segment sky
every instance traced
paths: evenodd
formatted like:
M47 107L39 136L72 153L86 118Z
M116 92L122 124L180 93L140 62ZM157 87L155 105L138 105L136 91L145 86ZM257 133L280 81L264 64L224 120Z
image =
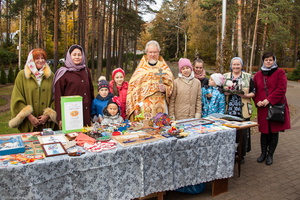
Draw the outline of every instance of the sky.
M155 14L146 14L142 16L143 20L147 22L149 22L155 18ZM156 0L156 5L154 4L151 5L151 8L155 10L159 10L161 6L162 2L162 0Z

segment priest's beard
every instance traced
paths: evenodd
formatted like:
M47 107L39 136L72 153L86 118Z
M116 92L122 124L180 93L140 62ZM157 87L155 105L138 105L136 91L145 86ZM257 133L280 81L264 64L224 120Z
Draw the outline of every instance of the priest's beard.
M155 65L157 62L157 60L150 59L148 62L150 63L148 64Z

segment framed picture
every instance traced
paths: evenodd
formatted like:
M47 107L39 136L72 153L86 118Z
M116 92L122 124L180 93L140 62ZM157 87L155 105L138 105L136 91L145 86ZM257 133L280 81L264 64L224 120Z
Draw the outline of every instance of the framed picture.
M55 156L60 155L67 154L67 152L61 142L54 142L56 143L41 144L42 147L44 151L46 157Z
M38 140L40 141L40 144L44 144L53 143L60 142L64 145L66 145L69 141L65 136L64 134L58 134L56 135L52 135L42 136L38 136Z

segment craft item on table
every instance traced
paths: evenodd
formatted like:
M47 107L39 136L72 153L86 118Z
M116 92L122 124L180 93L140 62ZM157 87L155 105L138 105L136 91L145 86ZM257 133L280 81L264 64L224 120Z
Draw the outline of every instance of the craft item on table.
M130 126L130 121L127 119L125 119L123 123L122 122L118 128L118 131L123 132L127 131L127 130Z
M25 142L24 143L25 147L25 151L24 155L29 156L40 157L41 155L43 159L44 157L44 152L39 142L40 141L27 141Z
M138 122L130 122L130 128L129 126L128 130L132 130L136 131L139 130L144 127L143 124L144 123Z
M65 148L63 144L60 142L57 142L53 143L41 144L44 151L46 157L55 156L66 154L68 153Z
M42 154L41 157L43 158L36 158L32 156L29 156L21 154L11 154L13 155L0 156L0 161L3 163L0 163L0 165L2 164L6 165L11 164L15 165L21 163L19 164L24 164L34 162L35 160L42 159L44 158Z
M201 118L193 118L189 119L185 119L176 121L178 123L176 124L183 125L186 130L187 128L201 125L211 124L214 122L212 121L207 119Z
M93 138L88 136L89 135L87 135L83 133L79 133L75 140L77 144L77 145L82 146L84 146L85 143L87 143L91 145L93 145L96 141L97 140Z
M84 154L85 154L85 152L77 149L73 149L69 151L68 154L70 156L80 156Z
M64 133L75 132L81 131L81 130L83 126L83 106L82 97L80 96L62 96L61 99L61 108L62 130Z
M68 149L72 147L76 146L76 142L73 140L71 141L70 141L66 144L64 145L65 149Z
M249 127L255 126L259 125L255 122L251 121L237 122L239 121L229 121L221 125L233 128Z
M112 137L113 136L121 135L121 132L119 131L115 131L112 133Z
M91 152L100 152L106 150L115 149L116 147L116 142L111 140L110 141L104 142L98 142L92 145L85 143L84 145L84 149Z
M244 119L239 117L225 114L218 113L214 113L207 116L210 118L212 117L213 118L222 119L230 121L244 121Z
M157 141L166 138L160 135L152 135L142 131L138 131L136 132L125 135L113 136L112 138L120 144L125 147L127 146L131 146L145 143Z
M137 104L135 108L135 110L141 111L139 114L134 117L134 121L139 122L143 120L144 119L145 119L144 115L143 102L141 102Z
M180 132L180 131L177 127L175 122L173 122L172 124L171 122L171 126L168 130L168 133L173 136L177 136Z
M165 126L169 126L171 123L171 118L167 115L169 114L159 112L156 116L152 118L153 121L153 125L154 123L155 125L160 127Z
M2 136L4 137L0 137L0 155L4 155L13 154L21 153L25 152L25 147L23 142L21 136Z
M54 133L52 128L47 128L43 129L44 130L40 133L44 136L49 135L53 135Z
M78 133L77 132L70 132L72 133L68 133L65 135L69 140L73 140L77 138L76 137L78 136Z
M31 141L38 141L38 139L37 135L28 134L24 134L22 135L21 136L21 137L24 142Z
M38 136L38 140L39 140L41 144L45 144L50 143L60 142L64 145L66 145L69 141L65 136L64 134L57 134L59 135L54 135L42 136Z
M149 125L149 127L145 127L141 128L141 131L143 131L149 134L153 135L160 134L160 132L161 132L159 128L150 127Z

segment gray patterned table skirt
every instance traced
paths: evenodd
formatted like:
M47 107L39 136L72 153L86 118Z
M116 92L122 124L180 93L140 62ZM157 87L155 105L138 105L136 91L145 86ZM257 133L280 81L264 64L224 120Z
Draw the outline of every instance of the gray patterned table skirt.
M88 152L80 157L70 157L66 155L51 157L31 163L23 165L22 164L5 166L0 166L0 199L72 199L123 200L141 197L154 192L173 190L188 185L211 181L217 179L233 177L236 129L229 129L207 134L190 135L184 139L169 138L155 142L125 148L120 146L117 149L105 151L100 153L92 153Z

